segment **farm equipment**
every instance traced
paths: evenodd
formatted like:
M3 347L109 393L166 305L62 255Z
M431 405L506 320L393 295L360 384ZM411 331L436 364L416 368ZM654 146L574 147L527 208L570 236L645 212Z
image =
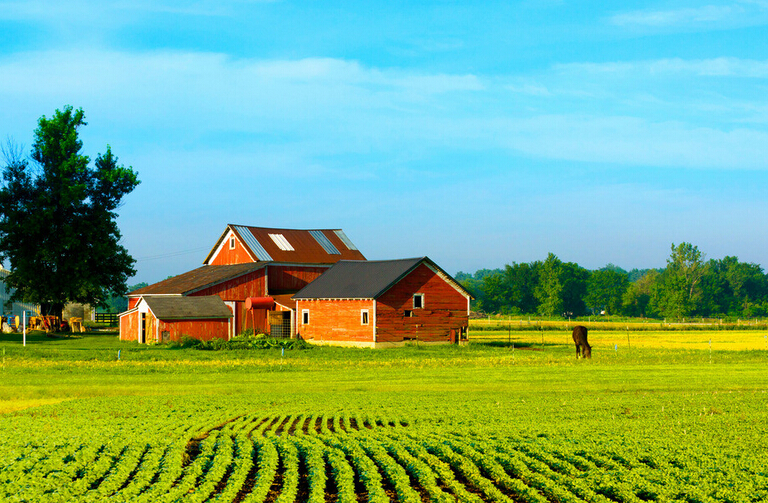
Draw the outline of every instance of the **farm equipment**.
M78 317L70 317L69 320L69 326L70 330L74 333L76 332L83 333L86 331L83 322L82 318Z
M35 330L43 330L48 333L60 330L59 318L57 316L49 315L42 315L38 316L30 317L29 321L30 325L30 329Z

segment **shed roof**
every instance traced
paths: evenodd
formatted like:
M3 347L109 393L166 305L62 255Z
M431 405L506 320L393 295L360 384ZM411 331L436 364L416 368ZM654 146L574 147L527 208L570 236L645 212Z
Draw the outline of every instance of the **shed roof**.
M296 307L296 302L292 299L293 295L291 294L281 294L279 295L273 295L276 304L278 304L284 307L295 311Z
M136 290L128 294L129 296L150 295L183 295L236 278L264 267L263 263L244 263L246 264L222 265L207 265Z
M298 263L305 264L333 264L341 260L366 260L362 254L341 229L319 229L311 230L268 228L229 224L203 263L210 263L230 229L236 234L255 261L264 262Z
M405 259L374 261L341 261L335 264L324 273L293 296L294 300L315 299L376 299L421 264L424 263L436 271L465 295L472 297L460 284L427 257Z
M169 296L156 297L152 296L143 298L156 318L163 320L176 319L212 319L233 318L233 313L220 297L214 295L212 296L199 296L191 297Z

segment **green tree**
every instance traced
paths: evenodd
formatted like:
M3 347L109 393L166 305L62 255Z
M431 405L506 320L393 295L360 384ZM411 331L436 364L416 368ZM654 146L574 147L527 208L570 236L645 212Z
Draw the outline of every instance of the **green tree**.
M134 260L119 243L121 236L116 223L116 211L125 195L131 192L139 183L136 172L119 165L109 146L96 159L91 169L89 157L81 153L82 143L78 136L78 129L86 125L84 111L67 106L48 119L44 116L39 119L29 160L24 159L13 147L5 151L7 164L3 170L3 184L0 188L0 258L9 260L12 271L5 282L16 290L15 299L40 305L42 314L60 315L66 302L77 302L103 306L111 296L125 293L127 278L135 274Z
M662 273L660 279L656 284L651 296L650 304L663 316L675 318L684 318L700 312L701 291L701 282L707 270L707 266L703 260L703 256L696 246L684 242L677 246L672 243L670 256L667 261L667 266Z
M563 292L563 284L561 280L561 274L562 262L557 256L550 252L547 258L542 264L539 270L539 281L535 291L535 295L539 303L538 308L539 315L547 316L558 316L562 314L564 305L562 296Z
M502 307L506 304L506 298L503 280L503 275L499 270L484 277L480 289L480 299L477 304L479 310L487 312L500 312Z
M587 283L587 292L584 300L586 304L594 313L598 314L603 310L608 314L615 314L620 311L623 297L629 285L626 272L620 272L614 269L603 269L595 271L591 274Z
M567 262L561 264L560 273L560 280L563 286L562 294L563 306L563 311L560 313L568 316L580 316L587 313L586 305L584 301L586 293L588 279L590 274L588 270L572 262Z
M465 288L470 292L475 299L472 303L472 310L489 311L496 311L493 309L489 308L489 304L485 294L484 283L488 277L501 272L499 269L492 270L488 269L481 269L472 274L466 273L459 271L454 278Z
M504 272L504 286L511 312L520 313L534 313L537 311L538 301L535 294L535 290L539 279L539 269L542 263L539 261L529 263L512 263L512 265L506 265Z
M747 317L762 312L762 306L768 294L768 281L760 266L756 264L739 262L737 257L727 256L722 259L709 261L707 265L707 273L702 279L702 302L707 314L718 316L726 315L736 317Z
M621 312L626 315L631 316L651 317L656 313L648 306L657 281L659 280L660 272L655 269L646 269L646 273L630 284L622 297L622 303Z

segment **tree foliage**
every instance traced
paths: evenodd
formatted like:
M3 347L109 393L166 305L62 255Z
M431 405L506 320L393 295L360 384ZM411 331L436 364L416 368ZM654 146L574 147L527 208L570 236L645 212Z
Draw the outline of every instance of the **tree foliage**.
M3 171L3 185L0 189L0 258L9 260L12 271L6 281L15 290L16 299L40 305L44 314L60 314L65 303L74 302L104 305L111 295L125 294L127 278L134 274L134 260L119 243L121 235L116 223L117 211L124 196L132 191L139 183L136 171L119 165L109 146L96 159L92 168L88 156L83 154L78 129L86 124L83 110L68 106L48 118L44 116L39 119L29 160L23 158L17 148L6 149L6 165Z
M736 317L768 316L768 278L758 264L739 262L738 258L728 256L722 259L705 261L704 256L695 245L685 243L673 244L665 269L634 269L628 272L612 264L595 271L589 271L574 263L565 263L551 252L544 261L508 265L503 269L489 270L484 268L474 276L463 274L463 284L476 294L475 308L488 312L507 314L537 314L547 316L580 316L590 312L643 317L661 317L678 319L695 316L721 317L725 316Z
M678 318L685 318L697 313L697 306L701 298L701 282L707 267L698 248L692 244L683 242L676 246L672 243L670 256L667 261L667 266L661 275L652 293L651 304L656 311L665 317Z
M561 279L561 273L562 263L558 257L552 253L549 253L547 258L543 263L540 269L539 276L539 281L535 291L535 296L539 302L538 309L538 313L544 316L551 316L560 315L563 311L563 285Z
M589 309L595 314L599 314L603 311L607 314L615 314L621 311L623 297L627 290L629 282L628 277L626 272L622 273L614 269L603 269L594 272L591 274L587 283L587 293L584 300Z

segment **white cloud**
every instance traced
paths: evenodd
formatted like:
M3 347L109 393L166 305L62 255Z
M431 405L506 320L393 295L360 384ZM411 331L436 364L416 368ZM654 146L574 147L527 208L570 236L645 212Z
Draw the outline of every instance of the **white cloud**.
M644 75L661 77L685 75L702 76L715 76L749 78L768 78L768 60L756 60L722 57L718 58L695 60L687 60L676 58L628 62L586 63L575 63L555 65L552 70L562 73L581 74L623 75L633 77Z
M520 85L509 85L505 87L510 91L516 93L533 96L550 96L552 93L545 86L536 84L524 84Z
M728 116L727 122L699 122L677 117L658 96L641 87L638 96L611 95L626 86L604 79L605 74L619 74L633 81L638 74L734 75L761 78L766 75L768 63L749 60L719 59L696 61L672 60L621 63L561 65L534 80L446 74L367 67L354 61L328 58L289 60L234 59L222 54L165 52L131 53L105 51L17 53L0 59L0 74L12 77L0 80L0 99L7 104L0 112L0 132L12 132L20 116L35 118L67 103L85 109L89 118L100 118L106 140L138 152L157 150L193 152L186 159L200 159L210 167L219 155L234 169L248 170L258 157L265 167L275 172L307 165L303 175L321 177L335 167L318 162L318 158L337 156L405 155L412 159L454 149L481 153L494 150L518 151L535 158L607 163L622 166L657 166L717 169L768 169L768 132L736 124L734 112L718 102L701 104ZM350 173L333 173L339 178L370 177L354 162L341 164ZM588 82L600 98L585 98L587 85L578 79L586 73L601 77ZM766 111L756 100L739 105L753 115ZM632 114L617 110L624 100L640 100ZM525 100L530 94L542 98L534 109ZM663 118L654 117L648 108L664 109ZM758 117L750 116L753 127L761 125ZM375 172L378 162L366 164Z
M612 24L621 26L636 25L656 27L669 26L685 24L695 24L719 22L738 14L743 14L746 10L738 4L724 6L716 5L710 5L694 8L687 8L671 10L643 10L626 12L614 15L611 19Z
M104 0L95 2L91 0L71 0L64 2L57 0L12 0L8 1L0 1L0 19L17 20L30 20L50 22L57 24L70 23L86 25L93 19L100 19L114 23L124 22L126 15L151 13L196 16L231 16L236 14L241 8L250 4L271 3L280 0L200 0L193 2L177 0Z

